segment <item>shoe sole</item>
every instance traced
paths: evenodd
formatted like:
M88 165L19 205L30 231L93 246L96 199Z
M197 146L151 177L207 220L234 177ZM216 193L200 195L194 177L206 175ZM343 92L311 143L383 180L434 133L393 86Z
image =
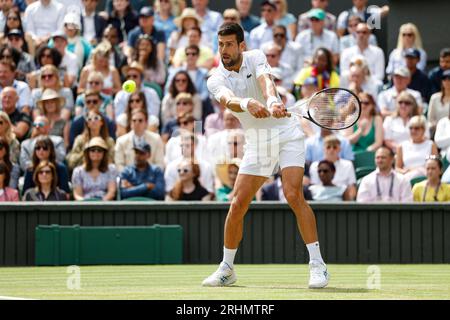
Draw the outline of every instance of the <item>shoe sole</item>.
M202 283L202 286L205 287L223 287L230 286L236 282L237 280L237 278L236 278L232 280L226 284L220 284L216 285L206 284Z
M309 289L320 289L324 288L328 285L329 281L329 277L328 276L325 283L324 283L313 285L309 285Z

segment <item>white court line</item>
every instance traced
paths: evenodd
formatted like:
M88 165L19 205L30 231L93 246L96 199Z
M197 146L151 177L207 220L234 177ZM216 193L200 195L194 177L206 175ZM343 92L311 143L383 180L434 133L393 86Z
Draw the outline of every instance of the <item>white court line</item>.
M2 296L0 296L0 300L36 300L34 299L24 298L18 297Z

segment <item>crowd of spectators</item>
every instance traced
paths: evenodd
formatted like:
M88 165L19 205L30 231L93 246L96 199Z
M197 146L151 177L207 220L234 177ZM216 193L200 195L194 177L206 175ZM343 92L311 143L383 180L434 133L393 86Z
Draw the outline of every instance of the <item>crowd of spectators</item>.
M230 201L243 153L246 135L233 113L223 108L207 91L207 79L219 64L217 30L223 22L240 23L244 29L247 50L260 49L266 56L281 98L288 107L324 88L333 87L347 88L357 93L362 105L362 115L355 126L338 133L322 129L300 118L305 134L306 161L303 193L306 199L318 201L450 201L450 77L450 47L443 42L438 66L431 68L427 63L428 55L417 26L409 22L400 26L396 49L385 53L378 45L377 33L368 21L376 14L381 19L389 14L389 7L371 8L367 0L348 0L348 9L338 14L327 11L329 0L311 0L311 10L294 15L289 10L287 0L236 0L233 6L222 13L209 9L209 0L160 0L150 1L128 0L108 0L102 9L98 0L2 0L0 6L0 201L126 200L185 201ZM255 200L285 201L278 173L258 191ZM121 85L125 80L135 80L138 89L132 93L125 92ZM251 13L252 5L260 11L259 17Z

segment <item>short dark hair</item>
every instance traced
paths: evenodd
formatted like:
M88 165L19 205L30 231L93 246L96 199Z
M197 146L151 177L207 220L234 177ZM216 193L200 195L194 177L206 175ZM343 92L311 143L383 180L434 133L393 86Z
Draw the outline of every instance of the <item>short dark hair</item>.
M332 162L328 160L322 160L318 163L318 167L319 169L320 165L324 164L328 166L332 172L336 172L336 168L333 162Z
M199 54L200 50L198 46L194 44L192 44L185 47L185 52L187 52L189 50L193 50L197 53L195 54Z
M384 149L388 151L390 157L393 158L395 157L395 153L394 152L391 148L386 145L384 145L380 146L377 150L377 151L381 149Z
M242 28L239 24L232 22L229 22L222 24L219 29L218 34L220 36L236 35L236 39L238 43L239 44L244 41L244 32Z
M443 48L440 52L440 57L442 58L446 58L444 57L450 56L450 48Z

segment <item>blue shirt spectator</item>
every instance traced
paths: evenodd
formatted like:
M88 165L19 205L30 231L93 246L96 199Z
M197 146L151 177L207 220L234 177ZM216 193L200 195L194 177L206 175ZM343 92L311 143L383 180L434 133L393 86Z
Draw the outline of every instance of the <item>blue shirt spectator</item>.
M151 147L147 142L143 141L134 145L135 155L135 164L130 166L126 166L120 175L121 181L120 191L122 200L123 199L134 197L146 197L155 200L164 200L165 192L165 184L163 171L158 166L149 164L148 161L151 155Z
M320 161L324 159L323 142L325 136L326 136L332 133L328 130L322 128L320 132L313 136L308 138L305 143L306 153L305 158L306 162ZM354 159L354 154L350 143L347 138L340 135L337 136L341 143L341 151L339 155L340 158L353 161Z

